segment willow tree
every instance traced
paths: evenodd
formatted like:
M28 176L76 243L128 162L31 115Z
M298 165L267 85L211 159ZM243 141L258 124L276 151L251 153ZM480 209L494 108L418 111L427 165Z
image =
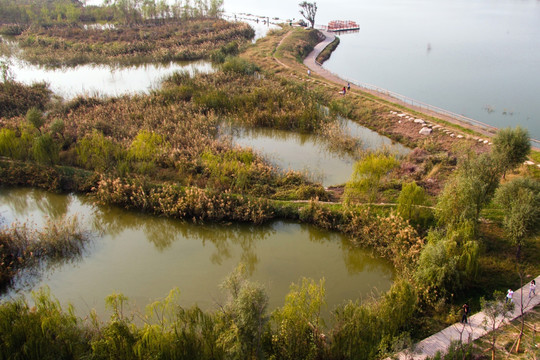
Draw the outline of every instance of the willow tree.
M527 239L540 232L540 184L537 180L526 178L518 178L502 185L497 191L495 198L496 202L503 208L504 212L503 226L506 234L516 247L516 261L522 289L525 275L525 270L521 261L521 250ZM520 306L521 318L521 325L515 352L519 352L525 325L523 313L524 313L523 298L521 298Z
M499 184L501 173L501 169L498 165L497 159L490 154L481 154L480 156L465 160L446 184L438 200L436 208L436 214L439 224L450 230L457 228L464 229L464 225L468 226L474 235L475 234L477 225L481 210L490 202Z
M399 161L392 155L388 155L383 153L370 153L354 164L353 174L345 187L345 202L353 202L366 199L371 202L377 201L380 189L384 179L389 175L391 171L399 165Z
M104 0L104 5L110 7L114 10L116 17L120 19L126 25L131 25L139 21L141 15L140 10L142 6L142 0Z
M525 161L531 150L531 146L529 138L529 134L527 130L518 126L515 128L507 128L499 130L493 140L493 153L502 169L503 175L508 171L512 170L517 167Z
M207 12L207 16L209 17L218 18L223 14L223 5L224 1L222 0L210 0L209 7Z
M411 183L404 184L397 201L398 202L397 213L406 220L410 220L418 223L427 217L428 213L424 206L427 201L427 196L424 189L416 184L413 180Z
M516 257L519 262L521 250L525 240L540 231L540 182L533 179L523 178L519 178L504 184L497 191L495 199L498 204L503 208L504 212L503 226L508 237L516 246Z
M266 312L268 305L268 297L262 285L246 280L247 272L244 264L241 264L222 282L221 287L229 292L229 300L222 308L222 312L220 313L223 329L217 340L218 343L229 357L235 359L262 359L264 332L269 319Z

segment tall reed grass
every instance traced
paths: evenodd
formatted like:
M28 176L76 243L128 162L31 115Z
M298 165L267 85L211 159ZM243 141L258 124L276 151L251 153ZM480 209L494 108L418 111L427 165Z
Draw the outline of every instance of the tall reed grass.
M0 287L6 287L16 275L23 270L42 265L48 262L54 262L72 258L81 255L88 237L80 227L77 217L63 218L57 221L49 220L44 228L40 230L33 229L27 224L13 224L9 227L0 229Z
M263 222L272 217L272 212L267 200L258 198L251 198L235 195L228 191L222 192L213 192L194 187L182 188L171 185L155 186L147 183L118 179L104 179L99 182L95 192L98 199L105 204L114 204L129 209L137 209L176 218L187 218L196 221L246 221L258 224Z
M48 87L45 83L36 83L30 86L27 86L15 81L8 79L0 83L0 118L6 118L25 115L28 110L32 108L37 108L43 110L49 102L52 94Z

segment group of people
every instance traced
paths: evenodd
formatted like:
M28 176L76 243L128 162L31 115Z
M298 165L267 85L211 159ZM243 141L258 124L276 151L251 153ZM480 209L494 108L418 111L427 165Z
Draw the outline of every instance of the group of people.
M345 88L345 85L340 93L343 95L345 95L349 90L350 92L350 84L349 82Z
M345 95L349 90L350 92L351 85L350 87L350 83L347 83L347 86L344 86L342 90L341 89L340 94ZM311 71L309 68L307 71L307 75L310 76L311 76Z
M535 296L536 288L536 283L534 279L533 279L529 285L529 293L528 297L531 298ZM506 302L513 302L513 295L514 293L512 289L508 289L506 297Z
M467 324L468 322L468 317L470 313L470 308L469 306L466 302L462 307L462 316L461 323L463 323ZM536 294L536 283L534 279L533 279L529 285L529 293L528 297L531 298L535 296ZM508 289L506 296L505 303L509 303L513 302L513 296L514 292L512 289Z

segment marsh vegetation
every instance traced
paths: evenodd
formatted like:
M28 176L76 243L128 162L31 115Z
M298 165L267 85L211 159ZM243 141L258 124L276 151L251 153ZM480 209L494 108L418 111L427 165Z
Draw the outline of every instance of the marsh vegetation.
M233 273L223 284L230 300L215 312L178 306L175 293L151 306L142 326L134 324L132 315L122 311L127 298L117 293L107 298L113 314L107 324L85 323L64 311L44 293L37 294L35 310L22 300L3 304L1 309L16 325L9 329L5 322L3 336L15 338L1 351L39 358L44 354L102 358L148 358L156 353L165 358L246 358L367 359L380 357L455 320L460 301L467 299L475 310L480 296L517 282L516 262L526 274L537 270L539 256L538 229L540 192L536 175L518 167L531 150L521 129L508 129L495 137L493 150L473 146L469 139L451 147L436 136L426 140L397 132L386 116L391 105L362 93L338 95L333 85L301 81L297 73L298 62L320 38L315 30L295 30L281 43L287 27L246 48L238 42L212 42L214 47L203 47L200 52L220 66L213 75L177 73L165 80L162 87L146 95L105 98L79 97L70 101L52 101L44 88L26 87L4 78L9 110L3 115L0 136L0 182L11 185L30 185L48 189L86 192L102 203L174 218L203 221L264 223L272 219L291 219L347 234L352 244L368 248L391 261L399 274L390 290L375 300L345 303L332 313L331 323L326 327L320 316L324 300L324 283L306 279L292 286L284 306L269 315L264 288L245 279L241 269ZM343 197L293 171L285 172L272 165L251 149L237 147L219 135L219 126L225 122L248 128L271 128L319 135L358 158L351 180L342 188ZM416 148L404 158L385 151L363 151L358 141L341 131L340 115L386 134ZM16 334L31 332L31 341L48 346L27 346ZM48 332L31 331L44 321L52 325ZM277 66L273 56L286 63L287 69ZM26 100L35 98L35 105L29 106ZM131 28L137 22L125 20Z
M0 289L4 289L11 284L14 278L23 271L39 268L52 262L68 261L82 254L85 244L88 240L88 234L80 227L76 217L64 218L55 221L49 220L43 229L33 229L30 224L13 223L10 227L0 228Z

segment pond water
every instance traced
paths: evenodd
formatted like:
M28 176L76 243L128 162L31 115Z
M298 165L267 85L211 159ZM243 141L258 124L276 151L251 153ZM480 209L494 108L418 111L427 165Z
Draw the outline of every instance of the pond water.
M316 24L326 24L331 20L354 20L360 24L360 33L340 35L341 43L324 67L345 78L375 85L498 127L521 125L529 130L533 138L540 139L540 103L537 99L540 90L540 0L377 0L317 0ZM283 18L300 18L298 3L286 0L246 2L242 0L225 0L225 9L230 12L246 13Z
M44 81L48 83L52 91L63 98L70 99L80 95L103 96L114 96L127 94L146 93L153 89L159 88L163 79L178 71L186 71L193 75L195 72L210 73L214 71L211 63L207 61L179 62L173 62L165 64L149 64L134 66L125 66L117 67L106 65L82 65L74 67L65 67L53 69L35 65L13 58L9 58L10 70L15 80L27 84ZM1 61L7 58L0 58Z
M245 147L249 147L264 156L281 169L299 171L305 173L311 180L319 182L325 186L345 184L350 178L355 160L352 156L336 152L329 149L329 141L319 136L266 128L245 129L239 128L225 130L232 138L233 143ZM365 150L379 150L386 149L398 155L405 155L411 150L398 143L394 143L388 138L346 119L341 119L343 127L354 137L360 140Z
M52 194L37 189L0 189L0 219L4 226L15 220L35 223L37 228L43 226L45 217L55 218L77 214L84 228L91 230L93 239L82 258L48 268L41 277L18 282L15 288L1 297L5 300L45 285L50 287L51 293L63 303L71 302L80 316L85 315L94 307L100 315L105 313L104 298L114 292L122 292L139 310L155 299L165 297L172 288L178 287L181 293L180 302L185 306L198 305L206 309L214 309L218 303L224 304L225 296L219 289L220 282L240 263L245 263L251 279L264 285L270 297L270 310L282 305L291 283L298 282L301 277L309 277L317 280L325 277L328 306L330 310L345 300L365 297L376 290L387 291L393 279L393 269L388 262L371 256L368 251L351 247L344 236L303 225L278 221L264 226L240 225L198 225L109 208L94 206L86 197Z

